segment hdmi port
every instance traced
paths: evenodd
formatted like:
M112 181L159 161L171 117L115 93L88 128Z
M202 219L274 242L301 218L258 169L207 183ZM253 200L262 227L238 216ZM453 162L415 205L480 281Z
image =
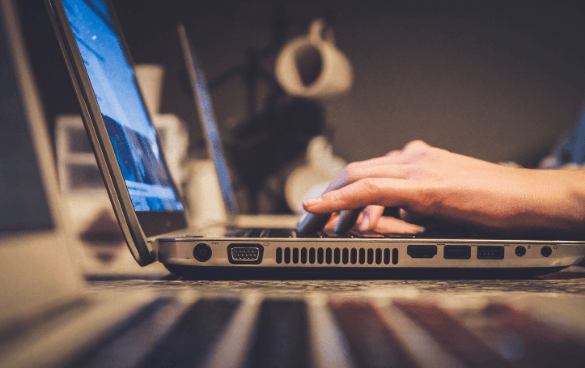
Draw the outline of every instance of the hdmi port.
M409 245L407 248L407 254L412 258L433 258L437 253L437 246L435 245Z
M263 252L263 247L259 244L237 243L228 245L228 256L230 263L237 264L249 263L250 264L257 264L261 263Z

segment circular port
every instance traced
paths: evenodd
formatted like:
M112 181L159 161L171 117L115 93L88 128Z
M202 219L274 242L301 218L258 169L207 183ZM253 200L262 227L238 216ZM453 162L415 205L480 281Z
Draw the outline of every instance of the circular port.
M195 247L193 251L193 255L197 260L201 262L205 262L211 258L212 252L212 251L209 245L204 243L200 243L195 246Z
M515 249L515 254L520 257L524 256L526 253L526 248L523 246L517 246Z
M552 254L552 250L549 246L545 246L541 248L541 252L542 256L547 257L548 257Z

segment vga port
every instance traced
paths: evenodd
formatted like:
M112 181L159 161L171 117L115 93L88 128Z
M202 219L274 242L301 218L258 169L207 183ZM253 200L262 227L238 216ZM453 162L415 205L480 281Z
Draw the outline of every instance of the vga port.
M230 263L236 263L234 264L245 263L249 263L256 264L260 263L262 259L263 249L260 244L252 244L240 243L238 244L230 244L228 247L228 256Z
M245 247L240 246L236 247L233 247L231 250L232 259L237 260L250 260L254 261L258 259L260 253L258 248L256 247Z

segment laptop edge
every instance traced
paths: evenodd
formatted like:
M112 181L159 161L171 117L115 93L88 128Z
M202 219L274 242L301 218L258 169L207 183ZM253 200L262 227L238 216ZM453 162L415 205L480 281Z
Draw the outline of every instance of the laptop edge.
M52 0L45 0L52 20L78 100L85 127L107 190L124 237L133 256L139 265L144 266L155 261L156 257L152 242L148 242L148 237L181 229L188 225L183 211L177 211L135 212L133 205L109 135L81 55L76 45L75 36L69 23L63 2ZM132 60L123 39L119 39L127 60L132 66ZM115 15L111 14L112 24L117 34L121 34ZM144 106L144 114L149 114Z

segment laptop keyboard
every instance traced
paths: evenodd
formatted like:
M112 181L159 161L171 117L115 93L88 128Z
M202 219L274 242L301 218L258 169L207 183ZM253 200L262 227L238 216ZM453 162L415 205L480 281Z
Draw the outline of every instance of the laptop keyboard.
M382 234L374 232L361 233L350 231L340 234L327 231L322 231L310 234L301 234L294 229L274 228L253 228L245 229L235 228L233 229L229 229L225 236L232 237L255 238L392 238L399 237L414 238L414 235L394 234Z
M292 229L283 229L261 228L234 228L232 229L228 229L226 236L231 237L254 238L278 238L276 237L284 238L297 237L297 232Z
M489 233L472 231L462 228L456 228L449 226L439 225L428 226L425 232L417 234L402 234L380 233L373 231L365 232L361 232L350 230L344 233L338 234L331 231L320 231L316 233L302 234L293 229L281 228L236 228L228 229L226 236L231 237L260 238L406 238L429 239L435 238L448 239L470 239L474 238L481 239L525 239L522 234L515 236L512 234L500 234L496 232ZM534 238L538 240L559 240L553 237L547 237L542 235Z

